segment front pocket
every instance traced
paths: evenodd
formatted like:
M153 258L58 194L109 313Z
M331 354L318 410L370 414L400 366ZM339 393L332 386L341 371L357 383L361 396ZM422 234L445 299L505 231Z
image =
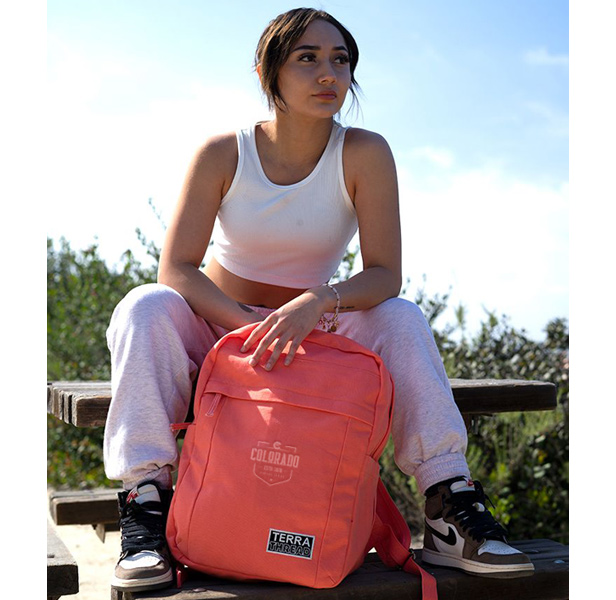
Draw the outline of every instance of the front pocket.
M189 538L185 553L199 568L222 576L267 579L314 586L324 536L340 538L343 548L338 560L342 563L346 552L345 545L362 463L353 457L364 456L370 428L345 416L280 404L225 398L224 404L218 407L205 476L201 482L186 485L197 494L190 524ZM332 513L345 515L341 523L330 520ZM272 540L283 539L286 545L271 545ZM305 555L310 542L310 558Z

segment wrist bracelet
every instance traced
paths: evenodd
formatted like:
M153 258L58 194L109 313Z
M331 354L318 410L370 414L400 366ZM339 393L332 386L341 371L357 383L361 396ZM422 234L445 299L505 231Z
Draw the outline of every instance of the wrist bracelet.
M333 333L338 329L339 323L338 318L341 301L340 296L336 288L332 284L326 283L322 285L332 289L336 296L336 305L333 317L331 318L326 317L325 314L321 316L319 320L318 325L322 326L325 331Z

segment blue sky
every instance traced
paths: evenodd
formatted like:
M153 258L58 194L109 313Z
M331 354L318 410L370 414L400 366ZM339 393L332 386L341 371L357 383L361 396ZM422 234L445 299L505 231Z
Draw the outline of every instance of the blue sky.
M391 145L398 167L403 235L403 271L410 281L409 297L425 278L428 294L451 292L451 308L461 302L467 307L470 331L485 317L484 308L509 315L513 324L539 339L549 319L568 316L569 78L569 32L568 3L561 0L323 2L311 5L329 11L352 31L361 51L356 77L363 91L360 116L343 122L382 133ZM139 226L150 239L162 244L163 230L147 203L149 197L168 222L191 154L207 136L269 118L251 63L260 33L272 17L296 5L274 1L122 1L92 2L49 0L47 7L47 121L50 129L46 194L54 210L47 215L47 234L56 240L63 235L76 247L85 247L97 237L102 255L111 263L118 262L124 249L141 250L134 229ZM453 318L449 312L441 323Z

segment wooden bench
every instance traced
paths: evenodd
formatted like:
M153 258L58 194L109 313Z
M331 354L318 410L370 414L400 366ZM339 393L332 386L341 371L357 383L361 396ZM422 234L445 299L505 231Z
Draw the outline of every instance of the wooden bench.
M420 598L421 590L419 578L383 564L376 553L370 553L362 566L348 577L336 588L321 590L300 587L287 584L267 583L242 583L201 575L185 583L181 590L173 587L157 591L134 593L112 591L112 600L161 600L171 598L175 600L219 600L235 598L246 600L374 600L378 599L397 600ZM513 579L498 579L474 577L451 569L423 565L437 580L439 600L560 600L568 598L568 547L550 540L532 540L511 543L531 557L536 570L532 576ZM417 550L417 559L421 560L421 551Z
M105 541L106 532L119 530L119 521L117 496L121 488L115 489L107 489L79 490L62 490L58 491L52 489L48 491L49 505L49 513L55 525L92 525L101 541Z
M450 381L455 401L460 411L468 422L478 415L488 415L506 412L552 410L557 406L556 385L547 382L518 380L475 380L451 379ZM111 398L111 384L105 381L79 382L60 381L47 383L47 411L63 421L79 427L99 427L105 424Z
M70 552L58 536L53 526L48 519L47 530L47 594L48 600L57 600L60 596L76 594L79 590L78 569L77 563Z
M289 585L270 583L239 583L197 574L179 590L173 587L158 591L135 593L123 593L112 590L112 600L156 600L166 598L178 600L219 600L231 598L296 600L389 599L420 597L419 579L399 570L386 567L375 553L370 553L362 567L352 574L338 587L327 590L316 590ZM550 540L530 540L511 543L529 555L535 566L534 576L514 579L476 578L454 570L423 565L437 578L440 600L475 600L479 598L557 600L568 598L568 547ZM553 410L557 404L556 387L551 383L521 380L473 380L451 379L451 385L455 401L469 427L478 415L491 415L496 413ZM47 388L47 411L62 420L78 427L104 427L111 398L110 382L97 381L92 382L49 382ZM90 490L82 491L50 492L50 515L56 524L93 524L104 541L105 531L117 527L117 490ZM421 550L416 553L421 559Z

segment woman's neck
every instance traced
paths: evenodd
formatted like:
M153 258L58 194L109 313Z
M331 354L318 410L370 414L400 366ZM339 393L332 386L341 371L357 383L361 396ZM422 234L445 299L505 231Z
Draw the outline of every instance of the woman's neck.
M261 128L263 135L260 149L267 160L281 166L285 165L298 165L315 164L323 152L331 134L334 119L302 120L295 118L290 118L285 115L277 114L273 120L262 124Z

